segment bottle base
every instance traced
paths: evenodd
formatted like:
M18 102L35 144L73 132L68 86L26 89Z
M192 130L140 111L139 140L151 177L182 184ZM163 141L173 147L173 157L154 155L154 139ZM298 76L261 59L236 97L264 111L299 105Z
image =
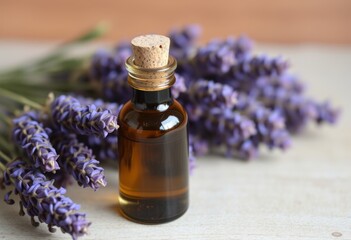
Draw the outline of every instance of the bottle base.
M146 224L160 224L169 222L175 220L185 214L188 208L188 194L183 194L179 196L166 197L162 198L137 198L128 196L120 192L119 197L119 201L120 211L123 216L129 220L137 223Z

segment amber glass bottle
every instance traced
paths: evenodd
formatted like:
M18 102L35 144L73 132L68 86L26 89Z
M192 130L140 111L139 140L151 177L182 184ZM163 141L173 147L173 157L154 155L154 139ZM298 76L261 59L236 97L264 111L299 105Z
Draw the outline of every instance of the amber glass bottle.
M132 220L143 223L159 223L171 221L183 215L188 207L188 147L187 124L187 114L179 103L173 99L170 88L175 81L174 72L177 62L170 56L166 66L155 68L145 68L137 66L135 62L135 54L127 60L126 65L129 72L129 83L133 89L132 99L124 106L120 112L118 121L120 126L118 143L119 155L119 204L123 215Z

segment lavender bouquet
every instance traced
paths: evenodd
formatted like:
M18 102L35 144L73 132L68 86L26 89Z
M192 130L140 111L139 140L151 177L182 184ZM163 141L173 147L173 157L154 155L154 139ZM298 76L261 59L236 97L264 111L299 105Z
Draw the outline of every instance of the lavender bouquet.
M79 206L67 197L65 188L74 182L82 187L97 190L107 184L101 162L118 161L117 148L118 125L116 119L120 109L130 97L131 89L127 83L127 72L124 66L126 58L131 55L131 49L125 42L120 43L112 50L100 50L91 56L71 57L68 52L72 46L90 41L102 34L103 28L98 27L69 43L60 46L51 54L30 64L0 73L0 100L6 104L0 107L0 122L4 127L0 129L0 188L13 186L15 195L19 196L20 214L28 213L34 226L39 224L35 219L46 224L52 233L56 226L76 239L85 234L90 224L85 215L77 212ZM190 25L180 29L172 30L169 34L171 41L171 54L178 60L177 80L172 89L173 96L178 99L187 110L189 118L189 165L192 171L196 165L196 157L206 154L214 147L225 146L225 157L239 159L248 159L259 158L260 147L285 150L290 147L292 135L300 133L310 121L319 124L334 124L340 112L328 102L317 102L306 96L304 85L296 76L289 72L289 64L284 58L261 55L255 55L252 50L254 41L245 36L220 40L214 40L203 46L197 45L201 30L198 26ZM5 195L5 202L13 205L12 190ZM54 92L57 98L50 94L47 99L48 92Z

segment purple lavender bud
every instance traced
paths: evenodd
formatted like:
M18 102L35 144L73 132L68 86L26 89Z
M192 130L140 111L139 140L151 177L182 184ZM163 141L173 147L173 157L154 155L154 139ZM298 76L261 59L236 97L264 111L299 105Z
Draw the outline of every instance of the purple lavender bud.
M77 99L67 96L62 95L54 100L51 105L51 117L54 125L64 132L68 132L72 131L77 134L84 135L89 135L93 134L98 135L105 137L110 133L114 131L118 128L117 121L117 117L112 114L110 110L105 110L98 108L94 105L82 106Z
M29 111L18 117L13 120L13 138L17 145L25 151L27 156L33 163L35 167L39 167L45 172L55 172L59 167L56 161L58 157L56 151L50 143L48 134L52 133L50 128L44 128L43 124L39 122L39 113L34 111Z
M178 62L182 62L187 60L189 58L195 53L196 47L196 43L201 33L201 28L197 25L189 25L187 26L186 26L182 29L178 29L172 30L169 34L169 35L171 42L170 50L170 54L176 58Z
M85 235L90 224L85 218L85 214L75 212L81 208L69 198L64 196L67 191L63 188L57 188L53 185L53 181L48 181L44 175L38 170L31 167L22 160L16 160L6 165L8 166L4 174L4 180L6 185L14 185L15 189L14 193L20 197L20 215L24 215L23 207L27 210L27 214L31 217L31 221L34 226L40 225L33 218L37 217L39 221L47 224L49 231L54 232L53 226L59 227L64 233L69 233L74 240L81 236ZM5 200L10 204L15 202L10 197L11 192L5 196Z
M73 176L80 186L86 187L90 187L95 190L102 186L106 186L106 181L103 168L98 166L99 162L94 157L91 149L90 149L82 143L79 142L75 134L70 134L57 132L51 136L53 144L60 154L58 161L62 169Z

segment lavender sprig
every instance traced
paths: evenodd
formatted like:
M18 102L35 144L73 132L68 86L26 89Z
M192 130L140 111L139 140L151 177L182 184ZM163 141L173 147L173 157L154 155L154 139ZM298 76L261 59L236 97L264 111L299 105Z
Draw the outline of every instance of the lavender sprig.
M233 88L227 85L213 82L214 81L210 81L199 79L201 80L194 81L190 86L187 93L190 101L204 108L224 108L222 109L228 108L230 109L234 107L237 101L237 93L233 89Z
M19 147L25 150L27 156L33 163L35 167L39 167L45 172L54 172L59 169L59 166L56 160L57 160L58 156L56 151L51 144L49 138L49 134L53 131L49 128L44 128L43 124L39 122L39 113L35 111L29 111L18 117L13 120L13 138Z
M110 133L114 131L118 128L117 121L117 117L112 114L110 110L104 110L93 105L84 106L80 104L78 100L72 97L62 95L54 100L51 105L51 117L53 124L61 130L61 131L68 132L72 131L77 134L84 135L89 135L93 134L98 135L105 137Z
M217 132L225 135L229 137L227 140L231 142L235 143L243 139L247 139L255 134L256 134L256 129L254 124L251 120L232 110L228 109L223 110L216 108L208 112L206 117L207 121L205 121L205 125L213 132Z
M291 132L297 132L301 131L310 120L317 122L319 124L324 123L328 123L332 124L336 122L338 118L339 111L331 106L329 102L319 103L313 100L306 97L302 94L295 93L294 91L280 87L275 89L268 86L257 89L255 94L258 100L262 102L267 108L273 109L280 112L285 119L287 129Z
M67 191L63 188L57 188L53 185L53 181L48 181L42 173L36 169L34 169L22 160L15 160L15 161L8 163L4 175L4 181L7 186L12 185L15 187L14 193L20 197L20 215L24 215L23 207L27 210L27 214L31 217L31 221L34 226L38 226L40 224L35 221L34 217L37 217L39 221L48 224L48 228L50 232L54 232L56 230L52 227L59 227L62 231L62 232L70 234L74 240L81 236L85 235L90 224L85 218L85 214L79 213L77 211L80 207L69 198L64 196ZM5 195L5 201L9 204L14 204L14 201L10 197L12 190Z
M90 148L91 148L100 161L107 160L112 160L116 161L118 158L118 152L117 148L118 144L117 139L117 132L113 132L103 139L98 136L93 135L89 136L78 136L79 141L83 142L85 144ZM99 108L106 110L110 110L113 114L117 116L119 112L123 105L121 104L106 102L101 99L95 99L78 96L75 98L77 98L82 105L90 105L92 104ZM181 92L181 86L176 89Z
M228 73L234 67L240 62L248 58L251 48L252 44L251 40L244 36L242 36L237 39L232 38L228 38L222 41L218 40L214 40L199 49L194 59L195 65L198 70L197 75L201 77L207 77L212 78L215 76L222 76Z
M282 74L287 70L288 66L288 62L284 60L280 57L272 58L263 55L261 56L254 56L243 60L232 66L231 68L225 76L219 74L216 80L225 83L231 86L238 91L245 92L247 93L258 87L256 85L258 80L262 77L278 76Z
M85 187L90 187L95 190L96 190L102 186L106 186L106 181L103 168L98 166L99 162L95 158L91 149L90 149L82 143L78 141L76 134L71 134L61 133L57 130L51 137L53 144L60 154L58 161L62 170L72 175L79 185Z

